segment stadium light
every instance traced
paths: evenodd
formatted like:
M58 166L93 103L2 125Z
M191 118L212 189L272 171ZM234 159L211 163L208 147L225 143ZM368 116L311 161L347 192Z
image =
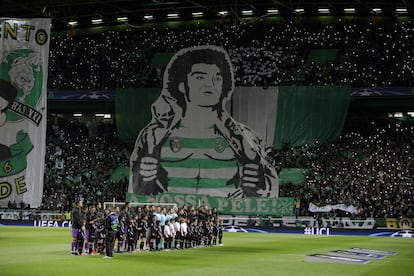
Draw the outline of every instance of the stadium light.
M119 23L120 22L128 21L128 17L124 16L125 17L119 17L116 19Z
M402 118L403 117L403 113L401 112L395 112L394 114L394 118Z
M373 8L372 10L376 13L381 13L382 11L382 9L380 8Z
M395 12L398 13L408 13L408 12L407 8L396 8Z
M330 9L328 8L318 8L318 12L322 14L325 14L330 13Z
M269 9L268 8L267 13L272 14L279 14L279 10L277 9Z
M145 15L144 18L146 20L153 20L153 16L151 15Z
M219 15L223 16L228 15L228 11L221 11L220 10Z
M251 10L242 10L242 14L245 15L253 15L253 11Z
M90 21L94 24L99 24L103 23L103 20L101 19L93 19Z
M171 13L167 14L167 17L170 18L178 18L178 13Z
M195 17L201 17L205 14L202 12L192 12L192 16Z
M79 23L76 21L70 21L69 20L68 25L72 26L72 27L77 25Z
M73 116L76 117L82 117L83 116L82 113L74 113Z
M106 119L110 119L111 118L111 114L105 113L97 113L96 112L95 117L102 117Z
M304 13L304 8L296 8L295 11L297 13Z
M408 114L409 116L414 117L414 112L407 112L407 116Z
M356 9L354 8L344 8L344 13L355 13L356 11Z

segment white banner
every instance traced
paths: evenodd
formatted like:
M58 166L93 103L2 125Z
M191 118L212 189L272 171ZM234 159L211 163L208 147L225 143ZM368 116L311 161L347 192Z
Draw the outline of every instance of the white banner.
M274 139L277 114L278 87L269 87L265 89L261 87L236 87L235 91L232 98L233 115L236 120L250 127L256 134L256 135L262 139L264 147L272 147Z
M47 101L47 82L50 30L51 19L22 19L0 18L0 206L6 206L10 202L14 202L19 206L22 201L32 207L40 207L42 199L44 168L45 162Z
M319 207L310 202L308 210L311 212L329 212L332 210L340 210L354 214L358 214L359 212L357 208L352 205L339 204L333 205L328 205Z
M266 160L266 152L261 139L246 125L234 119L227 108L234 89L234 72L230 57L225 49L211 44L181 49L171 59L164 72L164 80L161 96L151 105L152 120L138 135L133 153L130 158L130 178L129 193L146 196L162 194L172 198L199 195L210 196L209 200L218 200L224 197L233 199L257 197L273 198L278 196L278 180L275 168ZM259 124L259 112L255 123L258 129L262 130L262 136L266 133L266 124ZM266 115L270 114L274 107L270 105ZM256 101L255 106L261 105L264 101ZM276 97L266 97L270 102Z

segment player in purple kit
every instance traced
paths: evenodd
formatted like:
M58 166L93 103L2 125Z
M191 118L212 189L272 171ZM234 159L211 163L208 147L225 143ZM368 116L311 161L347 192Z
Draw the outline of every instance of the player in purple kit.
M141 252L144 250L144 246L146 242L148 229L148 216L145 214L143 214L138 224L138 228L140 243L139 247Z
M74 256L79 254L79 248L78 241L80 230L82 226L82 221L83 217L81 209L83 205L83 201L81 200L77 200L76 202L76 206L72 211L71 219L72 225L72 235L71 252Z
M118 253L122 253L124 252L127 245L127 224L125 220L125 218L123 214L122 213L119 217L119 226L118 230L116 234L117 244L117 251Z

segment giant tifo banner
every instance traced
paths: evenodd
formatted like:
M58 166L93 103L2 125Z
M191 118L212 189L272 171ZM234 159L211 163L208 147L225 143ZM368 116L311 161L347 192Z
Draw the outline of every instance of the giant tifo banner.
M275 167L268 162L267 147L280 147L285 143L296 146L319 138L326 141L336 138L341 131L347 112L350 95L350 88L337 87L331 88L320 87L312 90L305 88L284 88L272 87L267 89L246 87L235 89L233 68L229 55L224 49L214 46L198 46L180 50L171 59L164 72L163 87L161 92L121 90L117 91L116 101L118 133L124 138L134 132L134 126L139 128L143 118L150 117L137 136L134 149L130 159L129 189L126 198L130 201L162 203L201 204L217 207L219 212L230 214L265 214L282 215L293 214L293 198L279 198L279 182ZM338 99L345 99L338 105Z
M162 91L160 96L152 106L152 120L139 134L130 161L130 175L129 192L138 195L154 195L168 193L172 199L189 195L203 195L203 203L213 205L208 201L218 201L225 198L230 199L257 197L276 198L279 190L277 175L274 167L265 159L265 149L260 139L245 125L233 119L226 108L226 104L231 98L234 88L234 75L229 55L224 49L214 46L200 46L180 50L170 61L165 71ZM222 207L231 206L231 201L221 202Z
M14 201L18 204L22 201L32 207L39 207L42 199L44 167L45 163L44 158L45 154L47 81L49 47L50 35L50 19L22 19L0 18L0 206L7 206L8 202Z

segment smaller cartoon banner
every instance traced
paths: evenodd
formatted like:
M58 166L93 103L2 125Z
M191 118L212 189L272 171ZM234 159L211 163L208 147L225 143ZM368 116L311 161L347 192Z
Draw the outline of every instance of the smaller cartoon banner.
M45 167L46 129L47 78L50 34L50 19L24 19L0 18L0 207L6 207L10 201L18 204L22 202L35 208L41 205L43 189L44 165Z

